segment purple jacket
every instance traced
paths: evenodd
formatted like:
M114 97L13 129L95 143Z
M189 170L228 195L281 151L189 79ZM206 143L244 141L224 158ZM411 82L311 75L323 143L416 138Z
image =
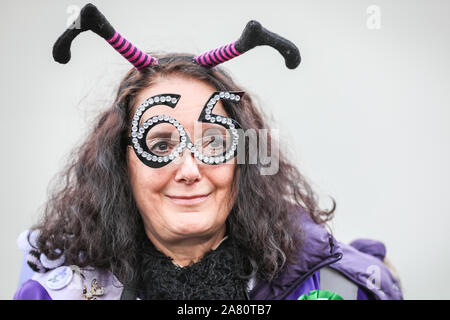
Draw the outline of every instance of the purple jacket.
M288 264L278 278L269 283L265 282L258 283L250 293L250 299L268 299L272 300L285 299L297 299L300 295L305 294L312 290L319 290L319 270L327 265L359 286L358 299L403 299L399 284L383 262L386 252L384 245L380 242L371 240L358 240L349 245L337 242L333 236L322 226L315 223L308 214L302 211L300 221L304 235L303 240L304 244L299 253L299 260L294 264Z
M312 221L308 214L302 211L300 221L303 232L303 245L299 253L299 258L295 264L287 264L279 276L269 283L263 281L257 282L249 292L249 298L253 300L262 300L297 299L313 290L320 290L320 269L326 266L335 270L358 286L357 299L403 299L399 284L382 261L386 253L384 245L380 242L369 240L358 240L349 245L337 242L327 231L324 227L319 225ZM84 299L81 293L84 285L88 285L93 279L97 279L105 289L105 293L96 299L119 299L123 288L114 276L107 271L89 270L83 270L84 278L74 275L70 284L63 288L55 290L48 286L48 274L35 274L21 286L14 296L16 300L57 299Z

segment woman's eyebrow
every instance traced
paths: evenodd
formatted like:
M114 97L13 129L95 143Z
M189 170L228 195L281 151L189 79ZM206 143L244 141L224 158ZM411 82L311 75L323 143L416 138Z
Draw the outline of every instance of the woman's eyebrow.
M174 134L174 132L172 131L165 131L153 129L149 131L147 135L147 139L150 138L172 138Z

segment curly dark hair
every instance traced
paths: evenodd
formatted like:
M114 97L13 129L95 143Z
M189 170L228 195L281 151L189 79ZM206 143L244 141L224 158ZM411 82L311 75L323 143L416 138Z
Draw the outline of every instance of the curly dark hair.
M39 231L38 250L53 260L64 254L66 263L109 270L124 284L131 283L138 277L139 241L145 233L142 220L133 196L128 173L126 150L132 114L138 94L157 80L158 76L175 74L206 82L219 91L243 91L222 68L208 68L192 63L192 56L181 54L159 55L159 65L139 71L130 70L121 82L113 105L99 115L85 141L73 150L68 164L56 177L40 221L32 229ZM293 222L301 206L318 224L330 220L335 209L335 201L330 211L320 209L316 195L306 180L294 165L289 162L286 155L279 150L279 169L275 175L260 175L261 163L250 164L246 160L235 173L240 176L235 178L235 202L227 219L228 233L253 262L258 278L269 281L279 273L287 261L293 261L301 245L299 224ZM254 104L251 98L247 93L238 105L224 102L224 107L229 116L240 123L243 130L268 128L262 112ZM266 140L270 151L273 137L268 134ZM246 143L246 157L248 159L248 147Z

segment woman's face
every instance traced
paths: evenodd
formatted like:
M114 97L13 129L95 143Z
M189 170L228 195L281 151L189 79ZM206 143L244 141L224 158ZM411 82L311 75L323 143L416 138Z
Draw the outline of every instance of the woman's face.
M139 160L130 146L127 153L129 171L131 184L135 200L142 216L147 234L151 239L160 242L168 242L177 241L189 238L207 238L223 235L225 231L225 221L232 207L233 201L231 192L236 164L234 158L225 163L214 165L205 164L196 159L186 148L178 158L161 168L152 168L147 166ZM178 103L175 108L161 105L151 107L142 116L141 123L147 119L156 115L163 114L171 116L182 124L192 141L202 135L201 124L197 120L205 103L216 89L205 82L176 75L160 78L151 86L140 93L133 111L149 97L160 94L177 94L181 95ZM214 108L214 113L228 117L220 100Z

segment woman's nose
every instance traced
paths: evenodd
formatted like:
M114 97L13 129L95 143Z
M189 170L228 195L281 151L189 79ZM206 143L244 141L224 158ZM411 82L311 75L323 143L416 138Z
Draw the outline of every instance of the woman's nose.
M199 165L194 156L189 150L184 150L182 156L176 160L178 168L176 172L175 179L178 182L183 182L191 184L201 179L201 175Z

